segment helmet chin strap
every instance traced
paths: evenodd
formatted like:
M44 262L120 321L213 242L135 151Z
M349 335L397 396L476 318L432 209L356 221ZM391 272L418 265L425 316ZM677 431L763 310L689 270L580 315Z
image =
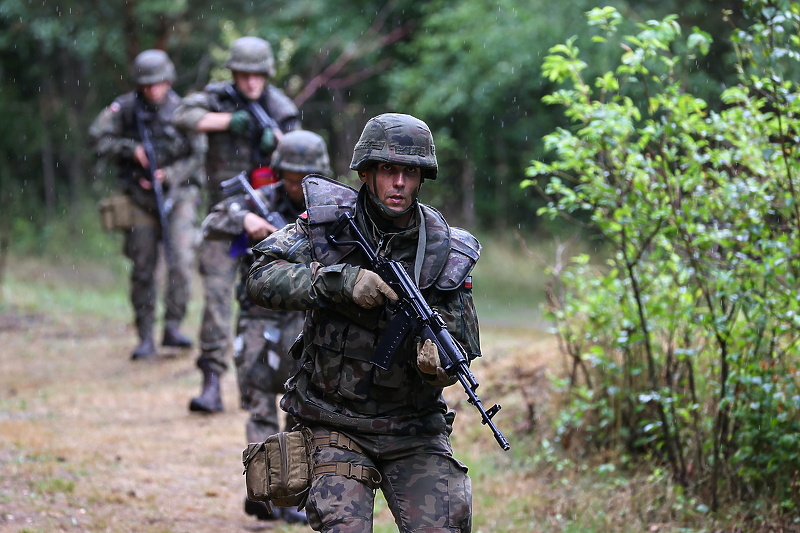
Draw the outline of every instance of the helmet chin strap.
M367 187L368 196L375 207L379 210L381 214L392 219L396 219L405 215L415 207L421 186L422 182L420 184L413 193L412 201L407 208L401 211L396 211L389 208L382 202L378 198L373 191L377 188L376 177L377 173L377 169L374 165L372 168L372 179L373 187L371 188Z

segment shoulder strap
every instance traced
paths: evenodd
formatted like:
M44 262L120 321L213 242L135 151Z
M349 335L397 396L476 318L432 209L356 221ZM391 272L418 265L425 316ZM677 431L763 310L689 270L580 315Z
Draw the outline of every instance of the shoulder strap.
M334 247L327 242L326 233L329 226L335 222L343 213L354 211L358 194L356 190L340 182L318 174L310 174L303 179L302 185L306 202L307 217L312 245L312 256L314 260L326 265L332 265L338 263L340 259L352 251L354 247Z

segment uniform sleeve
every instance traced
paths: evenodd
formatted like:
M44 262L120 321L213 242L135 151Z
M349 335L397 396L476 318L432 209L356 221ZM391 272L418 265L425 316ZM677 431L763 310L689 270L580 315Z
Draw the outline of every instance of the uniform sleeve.
M89 128L89 138L91 146L99 156L107 158L113 161L132 159L138 140L127 138L122 135L123 127L119 105L115 102L107 107L98 115Z
M197 124L204 116L212 111L211 102L207 93L203 92L195 92L184 97L180 106L176 109L175 116L175 123L179 128L190 131L196 131Z
M326 267L312 260L311 247L303 223L299 221L274 233L253 248L255 259L247 277L246 286L250 300L264 308L290 310L306 310L315 309L334 303L348 302L352 296L352 290L359 267L341 264Z
M204 158L204 153L203 146L200 135L193 132L187 132L187 142L189 146L189 150L187 155L179 158L163 169L166 173L166 182L172 187L187 184L192 181L199 172L203 166Z

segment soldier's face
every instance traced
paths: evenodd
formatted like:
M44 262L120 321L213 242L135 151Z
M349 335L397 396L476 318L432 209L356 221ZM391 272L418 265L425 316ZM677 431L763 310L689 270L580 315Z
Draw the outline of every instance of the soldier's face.
M304 196L302 188L302 179L307 174L298 172L286 171L282 171L282 180L285 192L291 201L296 205L303 205L304 201Z
M421 173L419 167L398 165L387 163L378 163L375 168L359 172L359 177L383 205L390 210L400 213L408 209L416 198L421 182Z
M169 91L171 84L170 82L165 81L157 83L141 86L141 91L146 100L155 104L160 104L165 100L166 96Z
M247 98L250 100L257 100L262 94L266 86L266 75L255 73L234 71L233 76L234 82L239 91Z

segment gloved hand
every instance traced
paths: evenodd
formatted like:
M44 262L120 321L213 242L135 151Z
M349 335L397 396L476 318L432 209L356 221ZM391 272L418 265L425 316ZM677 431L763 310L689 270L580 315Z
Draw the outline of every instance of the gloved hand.
M429 381L438 386L445 386L454 383L454 379L450 378L442 367L437 347L429 338L424 341L417 341L417 366L422 373L431 378Z
M260 150L263 152L271 152L276 146L276 138L275 133L272 128L268 127L264 129L260 142Z
M252 126L253 122L249 112L245 110L240 110L233 113L230 120L228 128L231 132L241 135L246 134Z
M370 309L383 304L386 298L392 301L397 301L398 297L394 290L376 273L366 269L360 268L356 277L352 292L352 300L358 305L367 309Z

